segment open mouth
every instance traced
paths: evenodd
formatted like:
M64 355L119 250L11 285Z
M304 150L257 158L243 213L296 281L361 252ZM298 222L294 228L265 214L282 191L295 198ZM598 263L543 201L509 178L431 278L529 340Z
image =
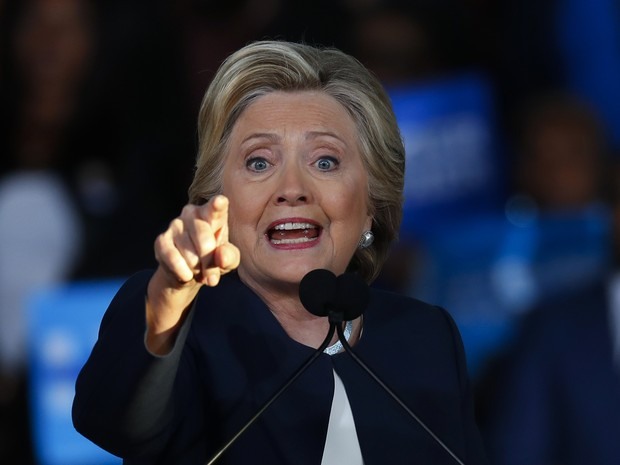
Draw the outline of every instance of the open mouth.
M267 234L271 243L276 245L301 244L317 240L320 234L320 228L314 224L303 222L289 222L285 223L281 223L268 230Z

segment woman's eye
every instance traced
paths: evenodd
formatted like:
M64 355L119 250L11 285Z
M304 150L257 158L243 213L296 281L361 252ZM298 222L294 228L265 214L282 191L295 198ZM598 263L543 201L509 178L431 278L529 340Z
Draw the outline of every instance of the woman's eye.
M268 161L263 158L257 157L256 157L248 160L247 159L246 166L251 170L257 172L261 172L269 168L270 164Z
M338 167L338 160L332 157L321 157L316 163L317 168L318 168L323 171L330 171Z

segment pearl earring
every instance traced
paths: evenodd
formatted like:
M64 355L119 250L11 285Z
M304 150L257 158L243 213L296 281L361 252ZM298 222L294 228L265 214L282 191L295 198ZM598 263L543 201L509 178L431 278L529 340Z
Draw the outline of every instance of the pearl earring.
M358 244L358 248L363 249L368 248L374 241L374 234L369 230L368 230L363 233L362 234L360 240Z

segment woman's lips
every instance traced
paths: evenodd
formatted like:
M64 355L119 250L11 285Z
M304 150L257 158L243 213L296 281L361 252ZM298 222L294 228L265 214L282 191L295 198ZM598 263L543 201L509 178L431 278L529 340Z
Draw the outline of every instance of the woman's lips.
M268 239L272 245L280 247L305 247L313 245L318 239L322 229L316 224L305 221L286 221L274 224L267 232Z

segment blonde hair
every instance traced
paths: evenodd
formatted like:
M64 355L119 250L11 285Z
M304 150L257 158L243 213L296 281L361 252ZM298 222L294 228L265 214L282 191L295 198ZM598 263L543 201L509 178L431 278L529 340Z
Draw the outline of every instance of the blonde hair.
M220 192L225 149L232 129L240 114L258 97L276 91L322 91L342 104L354 120L360 137L360 150L369 180L369 213L373 218L374 243L369 248L357 250L349 265L349 270L358 272L368 283L375 279L387 257L390 245L397 237L402 215L402 201L404 177L405 155L403 143L388 95L376 77L354 58L336 49L315 47L302 44L279 41L256 41L240 49L223 62L206 92L201 105L198 124L199 147L194 178L189 190L190 202L197 204L203 203Z

